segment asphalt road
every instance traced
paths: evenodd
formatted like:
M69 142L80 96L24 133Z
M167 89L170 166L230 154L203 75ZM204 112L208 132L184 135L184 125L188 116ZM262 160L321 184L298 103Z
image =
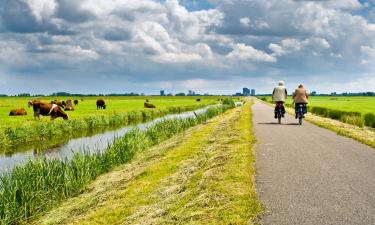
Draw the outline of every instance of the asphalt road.
M269 211L263 215L260 222L265 225L272 224L315 224L332 224L336 225L357 224L375 224L375 150L365 145L348 138L340 136L331 131L316 126L306 122L301 127L292 116L288 115L284 118L280 126L273 117L273 108L257 101L253 106L253 120L256 137L258 141L256 145L256 166L257 170L256 181L256 188L261 201Z

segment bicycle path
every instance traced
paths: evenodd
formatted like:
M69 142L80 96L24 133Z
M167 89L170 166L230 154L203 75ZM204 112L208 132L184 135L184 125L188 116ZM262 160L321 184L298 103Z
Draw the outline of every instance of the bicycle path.
M340 136L333 132L316 126L304 121L302 126L298 125L298 121L288 114L279 125L273 117L273 108L256 100L253 106L253 119L255 134L258 141L255 147L256 153L256 166L257 170L256 181L256 187L260 200L269 211L262 216L260 223L266 225L289 224L375 224L375 149L345 137Z

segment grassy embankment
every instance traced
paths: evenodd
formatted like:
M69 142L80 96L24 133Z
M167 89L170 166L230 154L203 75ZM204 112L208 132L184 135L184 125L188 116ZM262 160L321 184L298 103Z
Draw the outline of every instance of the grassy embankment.
M195 118L178 119L163 121L159 122L143 131L136 129L128 133L123 137L118 139L104 153L76 153L71 161L67 161L40 159L28 162L26 165L16 167L8 174L1 175L0 196L0 222L5 224L24 223L54 206L58 203L78 193L80 189L100 175L110 171L115 167L125 163L132 159L136 153L138 153L169 138L174 135L182 132L188 128L204 122L213 117L224 112L230 106L224 105L208 109L205 113L199 115Z
M52 124L49 117L45 117L38 121L33 118L32 108L26 108L28 98L22 98L12 97L0 98L0 117L2 121L0 125L0 145L10 146L14 145L43 140L59 139L67 136L67 134L73 135L89 129L97 129L103 127L126 125L132 122L146 120L172 113L177 113L192 110L203 107L205 105L217 103L217 97L198 97L202 100L197 102L195 97L104 97L108 106L106 110L96 110L96 99L99 97L85 97L83 102L79 102L74 111L67 112L70 118L67 122L59 118ZM8 116L10 109L24 107L28 112L28 116L12 117ZM143 104L146 98L156 105L157 109L144 109ZM50 97L40 99L43 101L48 102L54 99ZM63 99L57 97L55 99ZM76 99L72 96L71 99Z
M233 109L203 124L190 129L140 154L129 164L116 168L113 172L103 175L90 185L78 196L70 199L38 220L34 224L188 224L252 224L256 219L262 208L256 197L254 186L254 156L252 150L254 139L252 131L250 104L247 103L244 107Z
M340 135L349 137L375 148L375 129L367 126L363 126L364 120L362 116L353 120L359 122L359 126L355 124L345 123L345 120L341 120L335 119L338 117L330 116L325 116L308 113L306 116L306 120L314 124L324 128L329 129L335 132ZM374 107L375 107L373 101L375 101L375 97L337 97L338 100L336 100L336 96L332 101L329 97L310 97L309 101L310 107L309 112L313 111L314 107L322 108L325 103L326 110L331 110L333 116L336 113L340 114L341 110L351 110L357 109L357 110L360 115L365 114L372 114ZM290 114L294 115L294 108L287 108L287 110ZM287 102L287 106L291 106L291 101L290 98ZM268 96L267 100L268 104L270 102L270 98ZM347 113L347 111L342 112ZM331 105L331 101L333 102Z

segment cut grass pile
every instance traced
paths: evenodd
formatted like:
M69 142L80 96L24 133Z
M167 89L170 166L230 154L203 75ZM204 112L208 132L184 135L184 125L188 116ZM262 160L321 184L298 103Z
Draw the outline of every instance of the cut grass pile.
M192 128L188 131L151 148L138 155L132 163L119 167L114 171L100 177L85 190L82 194L70 199L35 222L35 224L253 224L262 208L256 197L254 186L254 156L252 150L254 139L252 128L250 105L246 104L245 106L228 111L204 124Z
M169 138L174 135L182 132L188 128L204 122L230 108L229 106L224 105L217 107L209 108L206 112L194 118L168 120L158 123L143 131L136 129L131 131L121 138L115 141L105 152L92 154L86 153L76 153L71 161L66 161L41 159L30 161L25 165L16 167L8 174L1 175L0 196L0 219L1 223L8 224L27 223L31 219L55 206L60 202L78 193L80 189L100 175L110 171L115 167L131 160L136 153L140 152Z

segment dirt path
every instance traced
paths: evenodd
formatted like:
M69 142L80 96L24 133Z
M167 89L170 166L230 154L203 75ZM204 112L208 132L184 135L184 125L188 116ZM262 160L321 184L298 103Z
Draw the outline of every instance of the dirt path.
M255 133L258 142L255 148L256 152L256 166L257 170L256 183L257 191L261 201L269 211L262 217L261 224L375 224L375 150L346 137L338 136L333 132L304 122L303 126L296 125L296 120L287 114L283 121L283 125L278 125L273 117L273 108L257 101L253 106L253 118Z

